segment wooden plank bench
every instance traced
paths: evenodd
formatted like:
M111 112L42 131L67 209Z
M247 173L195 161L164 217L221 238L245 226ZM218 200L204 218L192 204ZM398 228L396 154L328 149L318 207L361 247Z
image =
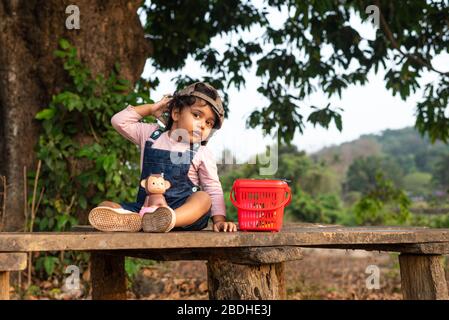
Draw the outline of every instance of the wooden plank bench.
M32 251L53 251L70 250L87 251L91 253L92 299L126 299L126 277L124 267L124 257L129 256L163 261L170 260L207 260L209 298L214 299L285 299L286 295L283 270L285 261L301 259L301 247L344 249L358 249L397 252L401 253L399 257L402 289L404 299L448 299L448 290L440 257L449 253L449 229L437 229L402 227L347 227L295 224L286 226L278 233L239 232L235 233L216 233L210 230L195 232L172 232L165 234L135 233L113 233L95 232L89 227L77 228L74 232L52 233L0 233L0 298L7 299L9 286L8 272L15 270L23 270L26 265L25 253Z

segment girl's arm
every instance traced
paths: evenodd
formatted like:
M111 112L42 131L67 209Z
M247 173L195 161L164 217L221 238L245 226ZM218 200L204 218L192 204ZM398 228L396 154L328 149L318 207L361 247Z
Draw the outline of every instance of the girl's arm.
M202 187L210 196L212 201L212 210L213 230L217 232L221 231L228 232L238 231L236 225L232 222L226 220L226 209L224 201L223 192L217 170L216 162L212 153L207 147L201 147L201 155L192 162L200 161L197 163L199 181Z
M145 104L138 106L132 106L134 110L135 111L141 116L143 117L152 115L154 111L155 106L157 103L155 104Z
M137 145L140 146L145 139L158 127L157 124L151 124L139 122L143 117L151 115L156 117L161 114L166 106L168 99L164 98L154 104L146 104L138 106L133 106L129 105L128 107L114 115L111 120L112 126L123 136Z
M172 99L168 96L164 96L161 100L153 104L144 104L139 106L135 106L133 107L136 112L143 117L151 115L157 118L159 118L166 109L168 102Z

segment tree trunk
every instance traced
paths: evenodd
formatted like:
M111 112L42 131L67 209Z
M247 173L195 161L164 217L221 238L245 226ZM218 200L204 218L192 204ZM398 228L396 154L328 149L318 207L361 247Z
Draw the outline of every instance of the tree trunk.
M39 134L39 124L34 118L36 113L48 105L53 95L61 91L68 80L60 59L54 57L53 53L57 48L59 38L67 38L78 50L78 55L81 61L92 70L93 75L100 73L107 75L117 61L121 66L121 77L135 83L141 75L147 58L151 53L151 47L144 37L144 32L137 13L142 0L0 0L0 175L7 176L8 190L6 202L6 231L20 231L24 227L23 184L23 167L26 166L29 171L37 169L34 150ZM80 13L80 29L66 29L66 20L73 12L65 13L68 5L77 5Z
M286 297L284 274L284 262L277 263L253 265L236 264L226 260L214 259L210 259L207 264L208 276L208 285L209 299L214 300L272 300L285 299Z
M444 267L441 262L442 255L426 255L406 254L402 253L399 258L401 277L401 284L404 300L449 300L447 283L445 277Z

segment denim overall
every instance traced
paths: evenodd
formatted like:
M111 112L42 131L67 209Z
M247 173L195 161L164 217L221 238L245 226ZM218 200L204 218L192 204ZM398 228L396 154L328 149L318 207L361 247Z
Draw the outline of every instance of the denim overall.
M190 149L184 152L173 152L169 150L164 150L152 148L153 142L162 135L162 130L158 129L152 133L149 140L145 142L141 177L139 181L139 188L136 202L124 202L120 203L123 208L135 212L139 212L145 200L146 192L144 188L140 186L140 181L152 174L159 174L163 173L164 179L169 181L171 186L164 194L167 203L170 208L175 209L184 204L189 196L195 192L199 191L201 187L192 183L188 176L190 165L193 158L197 151L193 144L190 145ZM174 228L173 230L187 230L192 231L206 229L211 214L210 209L205 215L190 225L181 227Z

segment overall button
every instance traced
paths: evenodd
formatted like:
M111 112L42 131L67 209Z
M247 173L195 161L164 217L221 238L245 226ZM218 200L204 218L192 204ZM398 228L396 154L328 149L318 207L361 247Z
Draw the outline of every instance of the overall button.
M198 190L198 188L197 187L193 187L192 190L193 192L197 192Z

